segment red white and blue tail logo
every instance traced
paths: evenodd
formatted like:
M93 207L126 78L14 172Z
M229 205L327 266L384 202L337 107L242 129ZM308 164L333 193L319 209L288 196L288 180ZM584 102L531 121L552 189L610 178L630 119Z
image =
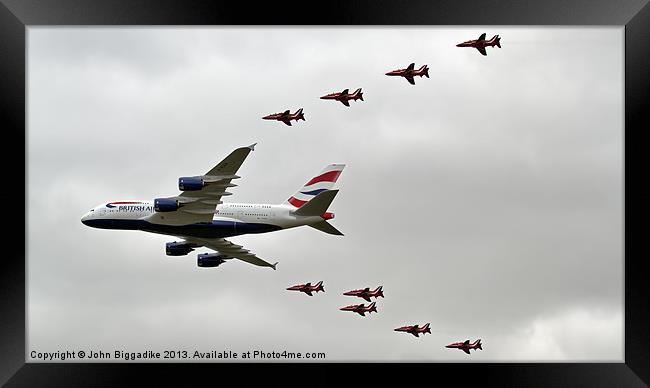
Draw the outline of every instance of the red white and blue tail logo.
M308 202L321 192L332 189L343 170L345 166L344 164L331 164L324 168L319 174L308 181L302 188L285 202L288 203L297 208L299 208L303 205Z

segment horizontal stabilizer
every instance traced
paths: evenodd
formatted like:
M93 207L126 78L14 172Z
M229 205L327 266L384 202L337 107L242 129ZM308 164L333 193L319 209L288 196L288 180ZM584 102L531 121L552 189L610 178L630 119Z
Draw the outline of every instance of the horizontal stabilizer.
M308 225L316 229L329 234L336 235L343 235L343 233L338 230L332 225L330 224L326 221L321 221L323 222L317 222L319 223Z
M325 190L317 195L312 199L301 207L293 212L294 215L301 216L319 216L325 213L333 200L337 194L339 190Z

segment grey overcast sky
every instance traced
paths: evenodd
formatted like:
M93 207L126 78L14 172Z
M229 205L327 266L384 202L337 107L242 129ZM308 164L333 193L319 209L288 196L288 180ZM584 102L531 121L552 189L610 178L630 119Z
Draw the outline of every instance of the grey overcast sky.
M492 26L453 28L28 28L28 352L89 349L108 351L183 350L327 352L327 360L520 361L623 361L624 348L622 224L623 134L623 28L517 28ZM271 262L279 261L277 272L233 260L216 269L197 268L196 253L178 258L165 257L164 244L175 238L141 232L101 230L84 227L79 218L93 206L109 201L177 195L177 177L204 173L236 147L259 143L243 165L229 202L280 203L328 163L348 164L337 185L341 190L330 209L337 214L333 222L346 236L331 236L308 227L231 239ZM337 309L362 300L343 296L345 290L383 285L386 297L377 301L378 313L363 317ZM429 65L431 78L416 78L416 86L383 73L412 63ZM502 48L489 48L485 58L472 48L458 48L454 45L482 34L502 36ZM317 98L325 93L363 87L365 101L352 102L350 107ZM262 115L303 107L307 119L292 126L261 120ZM283 290L291 284L323 280L326 292L311 297ZM470 355L443 347L451 341L482 339L485 348ZM419 338L392 331L396 326L430 322L433 334Z

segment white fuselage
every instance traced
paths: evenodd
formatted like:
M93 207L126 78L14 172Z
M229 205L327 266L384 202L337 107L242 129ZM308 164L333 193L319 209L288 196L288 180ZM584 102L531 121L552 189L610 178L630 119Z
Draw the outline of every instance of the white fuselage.
M157 224L149 222L149 218L155 213L153 201L121 201L98 205L82 217L81 221L88 226L107 229L142 230L150 232L179 236L194 236L198 227L202 237L225 237L253 233L262 233L322 222L324 218L320 216L300 216L294 215L295 207L287 204L276 205L266 204L227 203L217 205L214 216L211 223L170 226Z

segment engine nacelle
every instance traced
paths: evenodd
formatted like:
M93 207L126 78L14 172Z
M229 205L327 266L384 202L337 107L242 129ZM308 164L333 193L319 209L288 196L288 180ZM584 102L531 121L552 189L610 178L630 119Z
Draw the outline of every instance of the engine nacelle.
M217 253L202 253L197 256L197 265L200 267L216 267L225 262L225 256L222 256Z
M154 208L156 212L169 212L178 210L180 206L178 200L171 198L158 198L154 200Z
M179 190L184 191L192 191L201 190L206 184L201 177L181 177L178 181Z
M188 254L195 249L189 244L184 242L170 242L166 244L166 254L169 256L183 256Z

